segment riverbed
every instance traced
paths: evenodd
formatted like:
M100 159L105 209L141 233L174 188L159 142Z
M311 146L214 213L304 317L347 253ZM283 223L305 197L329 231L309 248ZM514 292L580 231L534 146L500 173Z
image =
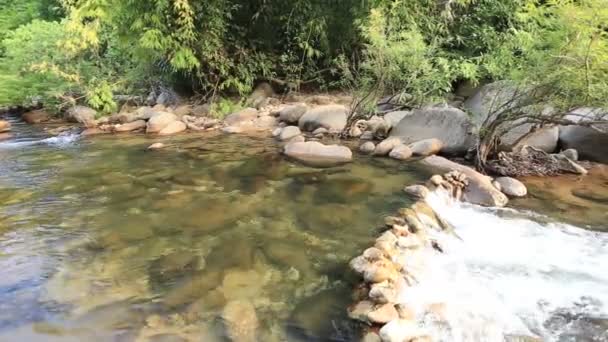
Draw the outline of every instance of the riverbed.
M281 156L278 144L270 138L208 133L156 139L142 135L105 135L83 139L73 132L53 137L38 128L12 119L14 138L0 143L0 341L224 341L228 336L226 320L242 323L235 330L247 332L254 329L258 341L357 341L359 328L346 317L346 307L352 302L351 293L358 280L348 269L348 261L372 242L382 229L383 218L411 202L402 192L404 185L425 181L431 173L415 164L358 155L349 165L326 169L313 169L290 161ZM549 238L566 223L577 224L576 231L597 235L597 239L573 237L542 251L547 259L560 254L559 248L573 248L568 260L581 257L581 263L608 256L605 236L608 207L600 198L589 196L574 208L555 205L556 196L541 185L532 188L532 199L514 201L515 208L533 212L535 226L522 232L513 229L510 243L530 249L543 242L544 228ZM594 302L593 331L577 334L590 341L602 341L608 308L602 297ZM483 241L475 240L465 262L489 252L487 260L493 260L492 249L482 249ZM585 277L605 277L605 268L582 268ZM605 194L608 182L597 176L600 183L590 186L595 193ZM531 296L525 310L539 306L543 296ZM146 146L159 141L167 144L163 150L148 151ZM582 290L606 294L601 286L574 290L575 298ZM509 211L492 211L492 217L509 217ZM254 310L225 310L236 303ZM480 226L462 232L475 237ZM489 224L495 221L470 221L470 225ZM525 277L518 279L516 286L526 286ZM506 285L488 280L489 287ZM501 244L499 240L491 240L489 246ZM480 268L492 273L496 268Z

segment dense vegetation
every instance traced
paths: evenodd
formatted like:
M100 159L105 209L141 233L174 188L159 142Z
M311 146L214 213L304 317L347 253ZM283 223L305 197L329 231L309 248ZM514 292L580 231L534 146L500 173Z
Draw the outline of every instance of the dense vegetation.
M273 80L288 89L306 87L351 89L361 96L357 110L368 111L379 97L390 94L401 104L416 106L450 92L458 83L506 79L523 86L542 87L542 97L564 108L582 105L605 105L608 97L608 0L602 0L203 0L0 0L0 14L0 104L30 103L35 100L58 108L76 102L83 102L103 112L116 110L113 94L146 94L152 87L165 84L204 98L227 94L246 94L259 80Z

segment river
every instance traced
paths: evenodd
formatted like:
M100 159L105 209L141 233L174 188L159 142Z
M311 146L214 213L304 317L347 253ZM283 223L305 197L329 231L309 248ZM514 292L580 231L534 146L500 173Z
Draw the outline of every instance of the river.
M348 261L371 243L381 230L383 218L408 203L402 186L426 180L430 173L414 164L360 156L350 165L320 170L302 166L281 158L277 144L266 138L210 134L154 139L141 135L105 136L83 139L74 133L52 138L38 127L26 125L12 118L14 138L0 143L0 341L225 341L230 303L248 303L255 311L235 310L243 332L254 326L258 341L357 341L357 326L346 317L345 309L351 302L351 293L358 280L347 268ZM570 207L556 206L553 193L538 186L529 200L514 201L516 209L497 210L436 204L439 210L456 228L461 240L445 241L451 254L429 270L432 275L420 291L419 299L442 292L444 301L458 303L458 317L488 317L486 321L467 320L454 325L472 333L444 332L436 338L447 341L490 341L514 334L530 334L557 341L607 341L608 322L608 270L607 203L592 200ZM147 146L161 140L168 145L161 151L146 151ZM608 184L602 178L599 191Z

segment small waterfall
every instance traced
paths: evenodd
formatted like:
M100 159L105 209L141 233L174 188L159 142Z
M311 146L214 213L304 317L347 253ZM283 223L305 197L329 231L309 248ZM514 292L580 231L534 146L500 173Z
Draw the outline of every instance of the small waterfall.
M510 209L489 209L455 202L436 192L428 196L426 201L442 218L454 227L455 235L429 230L445 252L434 253L426 258L424 272L419 276L417 285L407 288L400 294L399 302L415 307L435 305L437 312L418 318L435 341L463 342L522 341L512 336L535 336L544 341L608 341L606 326L608 318L608 234L584 230L573 226L557 223L543 223L538 216ZM599 328L590 322L601 321Z

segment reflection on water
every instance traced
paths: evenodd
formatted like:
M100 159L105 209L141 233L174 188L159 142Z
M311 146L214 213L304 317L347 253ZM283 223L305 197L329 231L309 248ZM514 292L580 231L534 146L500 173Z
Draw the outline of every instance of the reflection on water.
M0 147L0 340L118 341L220 341L229 336L238 341L265 341L333 339L352 340L353 328L344 313L354 281L347 272L346 262L371 240L384 215L404 204L400 191L403 184L420 180L407 166L394 163L380 169L362 161L334 169L312 169L288 162L279 155L277 145L270 140L230 136L191 136L169 139L165 150L149 152L144 149L153 141L144 137L110 136L61 144L14 144ZM33 130L16 124L16 130Z

